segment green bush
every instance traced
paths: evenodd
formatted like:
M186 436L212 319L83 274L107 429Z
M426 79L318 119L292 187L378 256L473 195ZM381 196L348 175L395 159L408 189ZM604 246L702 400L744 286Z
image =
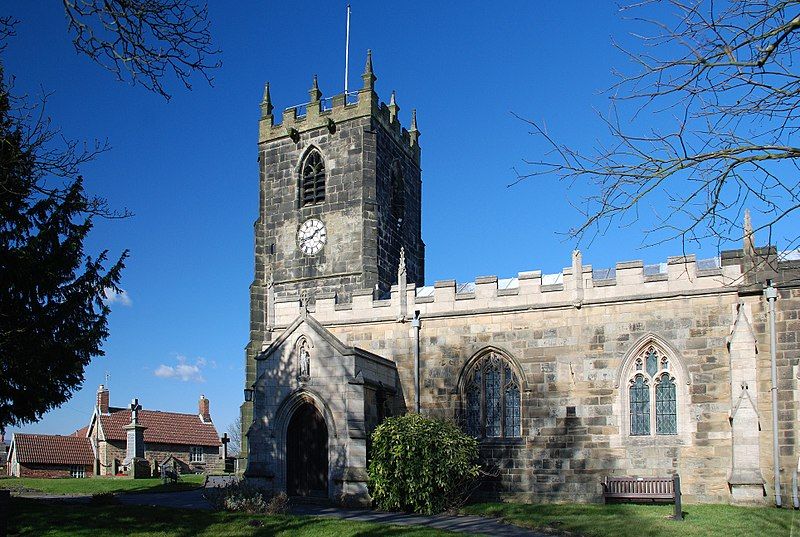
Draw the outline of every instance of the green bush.
M416 413L385 419L372 434L371 459L369 466L369 491L380 509L408 511L426 514L434 514L460 505L471 491L479 473L477 441L463 432L455 424L446 421L426 418Z
M244 481L240 481L223 487L205 489L204 496L211 505L213 509L235 512L244 512L250 514L261 514L267 512L268 502L261 490L248 484Z

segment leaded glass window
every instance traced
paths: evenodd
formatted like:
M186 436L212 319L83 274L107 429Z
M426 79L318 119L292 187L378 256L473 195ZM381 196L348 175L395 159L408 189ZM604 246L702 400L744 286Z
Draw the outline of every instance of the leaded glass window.
M631 430L631 435L650 435L650 396L649 387L646 382L643 375L637 375L632 383L630 387L630 408Z
M663 373L660 378L656 386L656 434L669 435L677 434L677 420L676 387L674 381L668 373Z
M475 437L481 435L481 401L482 375L482 371L476 370L473 377L472 382L467 389L466 398L466 412L467 432Z
M646 371L651 377L655 375L658 370L658 358L656 354L654 349L650 349L646 357Z
M677 385L671 369L670 359L655 345L649 345L635 359L628 385L628 398L630 422L630 432L631 436L666 435L677 435Z
M500 386L501 381L498 364L488 364L485 373L486 378L485 387L485 403L486 407L485 418L485 435L488 437L496 437L500 436L501 401Z
M467 433L477 437L517 437L521 435L521 412L519 379L506 359L495 353L489 353L478 361L473 367L465 389L465 412Z
M325 168L323 159L319 151L313 148L308 154L305 159L301 168L301 183L300 202L301 206L312 205L320 202L325 199Z

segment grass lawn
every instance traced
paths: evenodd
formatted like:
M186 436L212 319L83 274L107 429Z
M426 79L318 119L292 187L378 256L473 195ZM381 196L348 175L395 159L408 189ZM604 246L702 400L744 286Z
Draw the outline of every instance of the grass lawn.
M654 536L699 537L714 536L735 537L742 536L773 537L787 537L800 534L800 513L788 509L739 507L724 505L683 505L684 521L678 522L665 518L673 513L674 507L670 505L603 504L521 504L484 503L465 506L462 510L467 514L497 516L513 524L546 530L564 530L588 537L639 537Z
M200 475L182 475L178 483L164 485L159 478L143 479L133 479L122 477L94 477L75 479L70 478L56 479L24 478L0 478L0 488L15 491L35 491L53 494L84 494L130 492L165 492L189 490L201 487L206 476Z
M383 536L434 537L454 534L425 528L394 526L309 517L285 516L263 516L221 512L201 511L138 506L133 508L117 506L79 505L20 498L12 498L9 525L9 536L83 537L96 536L148 536L181 537L204 536L212 537L239 536L279 536L318 537L334 535L338 537L374 537Z

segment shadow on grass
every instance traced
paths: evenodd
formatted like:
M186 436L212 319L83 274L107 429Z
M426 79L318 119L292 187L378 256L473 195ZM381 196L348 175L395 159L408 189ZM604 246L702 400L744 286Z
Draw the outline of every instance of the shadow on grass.
M625 537L669 536L682 537L696 537L717 536L730 537L755 535L759 537L788 536L792 530L800 531L800 513L789 510L766 507L744 507L725 505L683 505L684 522L672 520L673 505L601 504L518 504L484 503L465 506L464 513L501 517L507 522L531 528L565 530L589 537L606 537L610 535Z
M197 489L203 486L203 476L184 476L178 483L170 483L164 484L159 478L137 479L110 477L93 477L82 479L9 478L0 479L0 488L21 492L40 492L50 494L62 494L66 495L75 494L116 493L177 492Z
M154 535L176 537L211 536L217 537L234 536L299 536L376 537L381 535L426 537L446 534L439 531L416 527L401 528L382 525L339 520L285 515L269 516L158 507L79 504L19 498L12 498L9 525L9 536L42 536L57 537L75 536Z

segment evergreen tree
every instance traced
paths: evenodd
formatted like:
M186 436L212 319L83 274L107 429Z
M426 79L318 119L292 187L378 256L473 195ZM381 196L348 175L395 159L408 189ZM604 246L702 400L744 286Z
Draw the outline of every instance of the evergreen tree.
M118 285L127 251L106 271L107 250L93 258L84 253L84 241L93 225L93 218L104 213L102 200L87 197L77 167L92 154L74 153L74 145L60 151L52 149L53 132L40 122L31 121L24 108L9 92L0 65L0 428L39 420L45 412L66 402L84 380L84 369L93 357L103 355L102 342L108 335L107 318L110 311L104 301L106 290L119 291ZM55 179L63 184L55 188L50 185Z

